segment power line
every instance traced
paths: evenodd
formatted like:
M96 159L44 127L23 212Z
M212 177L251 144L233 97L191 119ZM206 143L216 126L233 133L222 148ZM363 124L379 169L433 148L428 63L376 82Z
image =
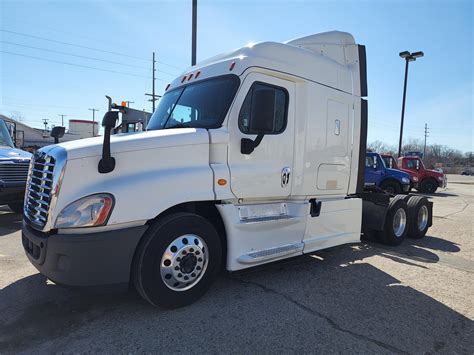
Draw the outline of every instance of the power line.
M150 69L146 67L133 65L119 62L113 61L97 58L86 56L69 53L65 52L48 49L39 47L31 46L26 45L8 41L0 41L0 43L4 43L17 46L28 48L54 53L71 56L81 58L109 63L114 64L143 69L148 70Z
M141 57L129 55L124 53L116 52L87 46L61 41L29 34L4 29L0 29L0 31L7 33L41 40L70 46L80 48L96 51L104 53L112 54L126 57L146 61L150 61L149 59ZM161 61L157 62L169 67L174 68L180 71L183 71L183 68L180 68L171 64L166 63Z
M66 62L49 59L38 57L21 54L12 52L4 51L0 51L0 53L2 53L19 56L38 60L57 63L62 64L79 67L90 69L107 72L137 77L147 78L148 79L152 77L147 76L130 73L117 71L106 69L94 67L83 65ZM159 79L155 79L161 81L166 82L165 80Z
M33 38L51 42L56 43L62 44L75 47L82 48L90 50L122 56L141 60L148 61L150 60L145 58L134 56L133 56L122 53L111 51L96 48L80 45L62 41L50 39L48 38L32 35L9 30L1 29L0 30L0 31L17 35Z

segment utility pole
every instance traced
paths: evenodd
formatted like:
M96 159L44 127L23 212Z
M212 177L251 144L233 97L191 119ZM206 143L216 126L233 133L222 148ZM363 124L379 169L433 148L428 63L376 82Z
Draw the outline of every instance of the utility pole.
M398 157L401 157L402 141L403 132L404 116L405 111L406 91L407 87L408 69L409 62L416 61L416 59L424 56L424 53L422 51L414 52L410 53L409 51L404 51L399 53L399 56L404 59L405 59L406 63L405 68L405 75L404 82L403 99L402 104L401 121L400 132L398 152Z
M95 135L95 112L98 111L99 111L99 109L91 108L87 109L91 111L92 111L93 115L93 120L92 133L92 137L96 136Z
M49 120L47 119L43 119L43 123L45 126L45 132L47 129L47 125Z
M154 113L155 107L155 100L156 102L159 98L163 97L161 95L145 93L145 96L150 96L151 98L147 100L153 103L153 112L151 113Z
M191 64L192 66L196 65L196 56L197 36L197 0L192 0L192 55Z
M424 141L423 158L424 160L426 156L426 143L429 132L429 130L426 122L425 124Z
M155 90L155 80L156 82L155 73L156 72L155 65L156 62L155 57L155 52L153 52L152 63L152 92L151 94L147 93L144 94L147 96L151 96L151 99L147 100L152 102L152 113L154 113L155 109L155 102L162 96L156 95Z
M57 116L61 116L61 126L64 126L64 117L65 117L68 115L60 114Z

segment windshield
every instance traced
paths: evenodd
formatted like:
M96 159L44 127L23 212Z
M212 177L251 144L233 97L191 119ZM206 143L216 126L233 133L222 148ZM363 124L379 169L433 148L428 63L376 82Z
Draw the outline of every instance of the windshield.
M0 119L0 146L4 146L13 147L13 143L10 135L6 125L4 121Z
M390 156L383 156L382 158L385 164L385 166L391 168L396 169L397 167L395 160Z
M156 130L168 128L180 128L184 127L203 128L216 128L221 126L227 112L239 85L239 80L237 76L233 75L226 75L186 85L166 93L160 100L157 108L150 119L146 130Z

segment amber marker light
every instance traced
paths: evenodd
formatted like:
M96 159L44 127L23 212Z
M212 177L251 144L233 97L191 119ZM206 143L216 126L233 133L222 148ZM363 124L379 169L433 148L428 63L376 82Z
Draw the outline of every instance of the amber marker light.
M195 80L196 79L200 76L201 72L199 71L198 71L195 76Z
M223 186L225 186L227 183L226 179L219 179L218 181L218 185Z
M232 71L234 68L236 64L235 62L232 62L229 67L229 71Z

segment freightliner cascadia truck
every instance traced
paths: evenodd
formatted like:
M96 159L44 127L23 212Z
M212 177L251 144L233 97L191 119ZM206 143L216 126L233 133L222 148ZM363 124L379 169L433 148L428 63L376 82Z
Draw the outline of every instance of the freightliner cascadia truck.
M111 135L119 116L112 104L103 119L104 136L47 146L36 152L30 168L25 201L22 240L28 258L39 271L57 284L80 286L132 284L145 300L154 305L172 308L187 305L199 299L208 289L220 270L235 271L348 243L359 242L364 235L390 245L400 244L406 236L422 238L432 222L432 203L422 196L392 195L376 189L364 190L367 123L366 47L356 44L352 35L341 32L327 32L281 43L267 42L247 46L209 59L190 68L168 86L144 132Z

